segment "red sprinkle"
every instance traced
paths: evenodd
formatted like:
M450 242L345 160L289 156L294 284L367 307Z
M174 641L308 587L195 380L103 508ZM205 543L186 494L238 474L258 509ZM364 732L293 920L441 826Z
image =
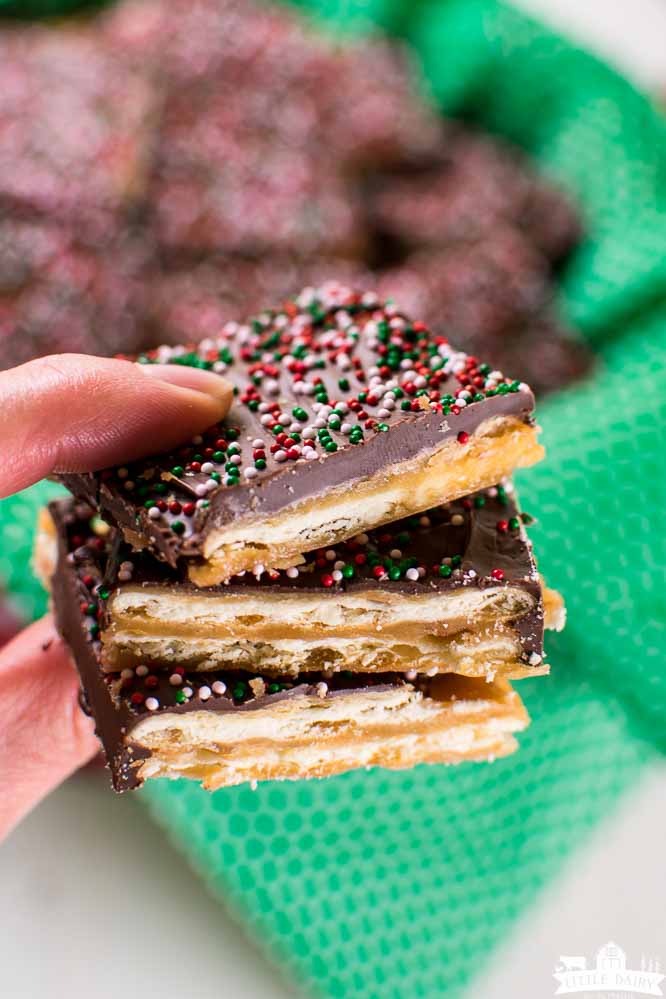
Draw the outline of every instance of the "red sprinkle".
M457 436L457 440L459 444L464 445L468 443L469 439L469 434L465 431L460 431Z
M503 570L498 568L496 568L491 571L491 576L496 580L501 581L505 579L505 574Z
M325 574L321 576L321 580L322 584L326 587L332 587L334 583L333 576L329 574Z
M507 533L509 528L508 520L499 520L496 525L498 532L503 533Z

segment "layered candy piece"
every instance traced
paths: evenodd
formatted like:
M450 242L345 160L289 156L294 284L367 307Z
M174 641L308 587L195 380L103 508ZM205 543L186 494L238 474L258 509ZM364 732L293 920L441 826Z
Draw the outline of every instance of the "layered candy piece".
M116 531L90 518L90 509L69 503L54 503L43 518L39 550L40 564L53 565L57 560L76 576L77 597L92 638L100 640L99 668L115 674L141 660L167 670L180 666L190 671L243 670L281 677L316 671L378 673L455 673L491 679L498 675L515 679L544 672L543 627L561 627L563 612L558 595L543 588L509 483L448 504L309 555L299 568L236 576L226 585L198 589L182 574L144 553L134 554Z
M238 670L191 672L180 667L167 672L138 658L116 675L105 672L101 663L102 645L91 605L83 603L94 583L86 562L67 550L61 533L55 565L52 549L43 537L37 556L41 572L50 578L58 628L72 650L82 681L82 706L93 715L117 791L138 787L147 777L190 777L211 789L252 780L321 777L364 766L410 767L418 763L456 763L464 760L487 761L515 750L514 734L529 723L522 703L506 680L489 681L446 674L427 678L392 671L381 675L315 671L295 678L276 678Z
M134 548L148 548L173 567L186 562L190 578L198 587L215 584L245 570L288 568L300 562L305 554L489 486L543 456L533 418L534 398L528 386L465 354L376 295L332 283L307 290L281 308L265 312L247 324L227 323L220 336L190 348L163 347L140 357L139 361L189 364L221 372L234 383L237 397L227 420L178 451L98 474L61 476L74 495L89 501L120 527Z

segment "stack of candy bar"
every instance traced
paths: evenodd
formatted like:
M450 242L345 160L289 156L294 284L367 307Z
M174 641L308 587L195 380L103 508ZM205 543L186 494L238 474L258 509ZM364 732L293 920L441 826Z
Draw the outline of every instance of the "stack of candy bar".
M227 419L174 452L98 473L61 476L75 499L56 502L42 516L36 563L51 587L57 623L80 669L83 704L95 719L116 789L125 790L152 776L193 777L211 789L248 780L323 776L362 766L408 767L418 763L492 759L510 752L529 718L508 681L545 673L543 626L561 628L564 613L560 597L542 585L509 475L541 458L531 389L461 351L390 303L331 281L245 323L228 322L218 336L193 347L164 347L140 356L138 361L188 364L223 373L235 387L235 400Z

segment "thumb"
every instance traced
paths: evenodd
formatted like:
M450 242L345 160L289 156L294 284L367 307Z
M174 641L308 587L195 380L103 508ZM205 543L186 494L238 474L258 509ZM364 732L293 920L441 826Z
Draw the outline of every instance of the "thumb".
M99 749L91 720L84 715L78 704L79 683L74 667L63 643L56 633L52 620L48 617L32 625L0 651L0 696L3 706L3 724L0 730L0 786L4 789L0 799L0 840L43 797L76 769L88 761Z
M232 399L232 388L222 377L204 370L176 365L140 365L124 360L96 358L85 355L63 354L38 359L0 373L0 439L3 443L3 461L0 467L0 497L19 490L56 471L93 471L174 447L224 418Z

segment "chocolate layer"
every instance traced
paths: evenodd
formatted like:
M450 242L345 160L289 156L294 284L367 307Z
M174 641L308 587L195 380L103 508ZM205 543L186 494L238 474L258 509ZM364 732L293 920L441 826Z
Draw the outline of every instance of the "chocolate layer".
M324 496L338 487L353 489L354 483L438 449L448 439L456 439L462 448L482 423L503 416L530 424L535 401L529 387L456 350L443 338L370 293L362 294L332 283L317 290L308 289L281 310L267 312L245 325L227 323L219 338L206 340L195 348L160 348L138 358L141 363L167 362L197 366L221 372L234 383L237 399L226 421L177 451L92 475L66 474L60 478L73 493L99 506L140 545L149 545L173 566L180 557L199 558L209 533L243 518L261 519L308 498Z

